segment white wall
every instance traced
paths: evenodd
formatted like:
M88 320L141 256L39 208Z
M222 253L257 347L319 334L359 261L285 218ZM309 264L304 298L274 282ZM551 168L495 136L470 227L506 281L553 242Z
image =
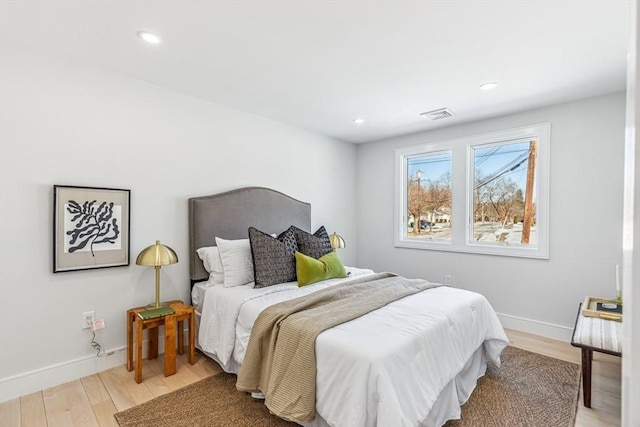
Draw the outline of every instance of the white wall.
M636 402L640 402L640 353L640 308L637 303L640 299L640 70L638 66L640 55L640 45L638 41L640 17L640 1L631 2L632 12L630 16L631 26L627 71L627 88L626 121L624 199L623 222L623 299L625 310L623 321L622 389L622 427L640 426L640 408Z
M566 340L574 323L579 303L587 296L615 297L615 265L621 263L623 156L625 108L624 92L520 113L358 146L357 207L358 265L381 271L394 271L410 277L422 277L442 283L445 273L453 276L453 285L482 293L487 297L506 325ZM393 248L393 165L395 148L513 128L547 121L551 122L550 219L550 260L541 260L397 248Z
M136 253L158 239L175 249L181 262L162 269L161 286L162 299L189 299L187 198L248 186L266 186L312 204L312 227L323 225L342 234L349 245L340 255L347 264L355 262L355 146L303 130L97 69L89 65L50 57L3 45L1 68L0 192L0 401L105 368L108 362L98 361L90 344L91 332L81 329L81 312L95 310L97 318L105 318L107 328L98 332L98 340L106 350L125 346L125 310L153 301L153 269L135 266ZM131 189L131 266L80 272L52 273L52 186L58 184Z

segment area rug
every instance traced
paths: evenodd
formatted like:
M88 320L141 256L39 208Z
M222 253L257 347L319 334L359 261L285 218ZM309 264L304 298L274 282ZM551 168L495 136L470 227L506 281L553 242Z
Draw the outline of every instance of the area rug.
M502 363L499 369L489 361L486 375L478 380L477 386L469 400L462 407L461 420L449 421L444 427L469 427L473 426L492 427L551 427L561 427L574 426L579 395L580 377L580 365L545 356L508 346L503 352L501 357Z
M462 419L448 422L446 427L558 426L573 426L577 405L580 371L578 365L547 357L508 346L502 354L502 367L498 369L490 363L486 375L480 379L469 401L463 406ZM116 414L115 417L121 427L187 427L227 427L249 426L253 427L292 426L297 425L272 416L262 402L236 390L234 375L221 373Z

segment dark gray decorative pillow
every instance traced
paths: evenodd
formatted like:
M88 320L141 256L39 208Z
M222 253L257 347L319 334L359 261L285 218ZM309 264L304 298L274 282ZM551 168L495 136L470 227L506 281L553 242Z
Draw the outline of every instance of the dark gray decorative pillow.
M333 251L333 249L327 232L324 226L321 226L313 235L294 226L291 226L294 232L298 247L298 251L305 255L318 259L323 256Z
M291 228L287 229L275 238L268 234L262 232L251 226L248 231L254 267L254 280L256 288L264 287L297 280L295 260L295 253L298 249L295 234Z

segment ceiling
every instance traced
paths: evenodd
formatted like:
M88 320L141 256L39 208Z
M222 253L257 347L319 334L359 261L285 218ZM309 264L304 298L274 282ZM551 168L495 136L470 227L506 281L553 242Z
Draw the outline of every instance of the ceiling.
M489 1L280 1L135 1L56 1L2 0L0 7L0 35L3 45L25 46L85 62L167 88L351 142L365 142L582 98L624 90L631 2L625 0ZM437 121L425 120L420 113L444 107L449 108L455 116ZM149 45L135 35L141 30L151 31L163 39L159 45ZM497 80L499 87L490 91L479 91L480 83ZM354 118L366 119L360 126L353 123Z

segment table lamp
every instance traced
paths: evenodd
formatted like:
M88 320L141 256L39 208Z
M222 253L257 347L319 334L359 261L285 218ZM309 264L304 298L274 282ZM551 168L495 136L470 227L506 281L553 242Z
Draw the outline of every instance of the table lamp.
M346 247L346 244L343 238L335 232L329 236L329 238L330 242L333 249L344 248Z
M155 244L147 247L141 251L137 257L136 262L137 265L148 266L153 266L155 269L155 303L148 305L152 308L158 308L162 306L160 303L160 270L161 266L174 264L178 262L178 258L174 250L167 246L162 244L157 240Z

